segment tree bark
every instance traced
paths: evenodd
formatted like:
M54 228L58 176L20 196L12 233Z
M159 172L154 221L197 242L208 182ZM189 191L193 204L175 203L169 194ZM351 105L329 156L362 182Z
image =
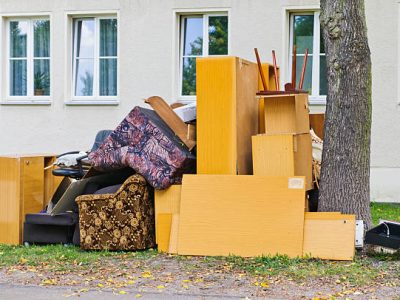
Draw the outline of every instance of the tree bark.
M367 229L371 227L370 200L370 146L372 101L371 96L371 65L370 50L368 44L364 4L364 0L321 0L321 23L325 45L327 64L328 91L326 111L324 145L323 151L318 211L339 211L343 213L356 214L357 219L363 219Z

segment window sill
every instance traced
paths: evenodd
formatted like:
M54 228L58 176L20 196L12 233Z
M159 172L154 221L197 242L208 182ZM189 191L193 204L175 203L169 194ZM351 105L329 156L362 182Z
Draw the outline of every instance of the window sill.
M312 105L326 105L326 96L322 96L318 97L309 96L309 104Z
M119 100L71 100L69 101L64 101L65 105L72 106L116 106L120 104Z
M5 100L7 101L2 101L1 100L0 105L11 105L9 106L16 105L50 105L52 104L51 100Z

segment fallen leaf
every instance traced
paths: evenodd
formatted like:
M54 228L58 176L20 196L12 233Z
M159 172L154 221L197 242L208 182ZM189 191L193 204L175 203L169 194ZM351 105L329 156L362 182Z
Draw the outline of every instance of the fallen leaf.
M141 298L143 296L141 294L137 294L136 293L135 298Z
M124 294L127 294L127 292L122 290L117 293L122 295Z
M150 271L146 271L142 273L141 277L144 278L149 278L153 277Z
M157 288L158 289L164 289L166 287L162 285L158 285Z
M21 257L19 261L21 263L19 264L24 264L28 262L28 260L22 257Z

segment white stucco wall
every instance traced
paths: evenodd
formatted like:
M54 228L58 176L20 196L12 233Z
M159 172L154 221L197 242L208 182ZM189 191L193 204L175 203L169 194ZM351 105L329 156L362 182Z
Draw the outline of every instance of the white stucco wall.
M126 114L136 105L143 105L142 99L152 95L159 95L171 102L176 100L176 25L174 21L174 12L179 10L204 9L229 9L231 54L254 60L253 48L258 47L263 59L271 61L271 50L275 49L278 56L278 63L283 66L282 74L285 74L285 60L287 37L284 8L318 7L320 1L310 0L201 0L57 0L0 0L0 15L4 17L10 14L38 13L49 13L51 18L52 38L52 96L50 105L0 105L0 154L15 153L57 153L78 149L89 149L98 130L103 129L113 129ZM398 0L366 0L366 10L369 40L372 54L373 92L372 158L372 198L377 199L385 192L386 199L399 200L400 186L393 180L389 189L384 183L387 176L400 175L400 112L398 84L399 80L398 71L399 41L398 22L400 10ZM64 104L70 100L69 85L70 78L68 59L70 51L67 16L80 11L115 11L119 18L119 67L119 105L111 106L77 106ZM5 95L5 42L5 29L2 21L0 55L2 64L0 94L3 102ZM315 111L324 109L320 106L311 108Z

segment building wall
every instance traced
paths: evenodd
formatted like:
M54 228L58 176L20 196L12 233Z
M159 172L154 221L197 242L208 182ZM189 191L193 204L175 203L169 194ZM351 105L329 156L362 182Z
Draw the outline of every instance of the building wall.
M0 0L0 15L18 14L47 12L51 15L52 41L52 96L50 105L0 105L0 154L13 153L58 153L78 149L89 149L99 129L113 129L126 114L136 105L143 105L143 99L152 95L159 95L172 102L177 99L176 79L177 65L177 33L175 12L199 9L229 9L231 54L254 60L253 48L257 46L263 59L271 62L271 50L276 49L283 77L287 67L286 50L288 37L285 8L318 7L320 1L310 0L284 0L280 1L266 0L121 0ZM397 200L400 189L394 181L389 189L384 183L387 176L400 175L400 109L398 65L397 59L399 55L398 34L399 3L395 0L366 0L366 10L369 41L372 54L373 92L372 159L372 198L379 199L384 193L386 199ZM67 29L67 15L84 11L113 11L119 14L119 105L66 105L70 101L69 80L70 33ZM1 81L5 76L5 25L1 22ZM1 102L5 96L4 82L0 88ZM323 111L325 106L313 106L312 111Z

